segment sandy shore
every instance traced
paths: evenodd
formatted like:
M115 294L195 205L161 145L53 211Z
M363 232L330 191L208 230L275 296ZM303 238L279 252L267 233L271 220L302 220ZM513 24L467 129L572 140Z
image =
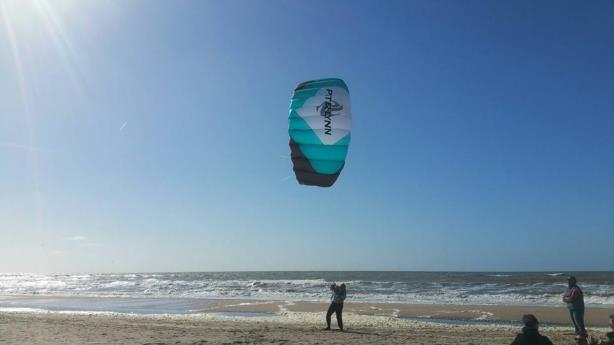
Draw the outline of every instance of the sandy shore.
M215 317L202 315L177 317L110 315L82 315L55 313L0 313L0 343L5 344L422 344L427 345L478 344L501 345L510 343L518 331L517 327L501 325L451 325L411 320L388 316L362 315L351 312L345 313L346 332L323 331L324 312L296 312L287 311L268 317ZM570 344L574 341L570 327L543 327L542 333L550 337L554 344ZM592 328L592 333L601 334L605 333L605 328Z
M518 322L523 314L531 313L537 316L541 323L560 325L570 325L570 318L568 310L564 307L522 306L478 305L437 305L415 304L375 303L346 303L343 311L362 315L385 316L404 318L455 320L493 321L508 322ZM319 302L300 302L232 300L219 300L199 310L205 312L263 312L267 313L286 312L305 312L316 313L327 309L328 304ZM606 327L609 320L608 316L614 313L614 308L587 308L585 316L585 322L587 326Z
M118 313L179 315L189 313L259 313L267 315L277 315L289 313L320 313L328 309L328 303L301 301L281 301L222 299L158 298L134 298L59 296L0 296L0 311L22 310L33 311L68 311L113 312ZM424 320L465 320L471 322L479 321L517 326L522 315L528 313L536 315L542 324L570 326L570 317L566 307L486 305L416 304L347 302L343 312L369 316L380 316ZM587 326L606 328L609 314L614 314L614 308L599 308L589 307L586 311L585 318Z

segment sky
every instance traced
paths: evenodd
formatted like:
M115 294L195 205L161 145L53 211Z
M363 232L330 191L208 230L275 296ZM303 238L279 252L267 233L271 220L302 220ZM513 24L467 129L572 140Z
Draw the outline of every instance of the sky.
M0 272L115 272L265 270L397 270L542 271L614 270L614 7L613 1L239 1L152 1L0 0ZM302 81L330 77L344 78L352 96L353 133L345 168L332 188L307 187L296 183L289 155L288 110L292 89Z

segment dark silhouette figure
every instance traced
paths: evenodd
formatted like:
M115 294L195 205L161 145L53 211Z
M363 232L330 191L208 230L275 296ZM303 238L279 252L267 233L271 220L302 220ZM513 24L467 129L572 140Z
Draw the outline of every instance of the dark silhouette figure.
M522 321L525 325L522 329L522 333L518 334L515 339L510 345L553 345L551 341L545 336L543 336L538 332L539 323L537 319L533 314L527 314L522 317Z
M330 286L331 292L332 290L331 302L326 315L326 319L327 325L326 330L330 330L331 322L331 316L335 312L338 325L340 330L343 331L342 311L343 309L344 301L346 297L346 287L344 283L338 286L335 283Z

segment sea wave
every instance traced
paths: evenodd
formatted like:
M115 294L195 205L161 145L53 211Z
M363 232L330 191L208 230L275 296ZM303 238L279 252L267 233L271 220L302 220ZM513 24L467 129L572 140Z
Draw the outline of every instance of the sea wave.
M299 272L281 273L274 272L264 273L164 273L94 274L0 274L0 295L42 295L98 297L154 297L231 299L327 301L330 296L329 285L334 281L347 283L349 299L353 301L395 303L448 304L540 305L549 306L561 305L561 296L566 288L565 283L551 273L528 274L418 273L364 273L342 272L303 273ZM614 273L600 273L590 276L585 274L583 287L587 305L600 306L614 306Z

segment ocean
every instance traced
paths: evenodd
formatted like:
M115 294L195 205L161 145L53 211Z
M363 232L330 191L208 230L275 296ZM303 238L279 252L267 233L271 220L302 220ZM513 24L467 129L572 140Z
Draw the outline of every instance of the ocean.
M151 301L164 301L163 305L178 305L182 308L196 300L236 299L300 301L328 301L330 296L328 286L334 282L347 284L349 302L401 303L412 304L461 304L563 306L561 298L566 289L566 273L558 272L397 272L257 272L145 273L48 274L0 273L0 308L33 307L16 301L28 301L27 297L39 297L36 306L45 309L44 297L69 297L92 301L102 297L114 298L118 306L127 304L126 298L139 298L132 309L147 308ZM586 304L593 307L614 307L614 272L573 272L584 291Z

